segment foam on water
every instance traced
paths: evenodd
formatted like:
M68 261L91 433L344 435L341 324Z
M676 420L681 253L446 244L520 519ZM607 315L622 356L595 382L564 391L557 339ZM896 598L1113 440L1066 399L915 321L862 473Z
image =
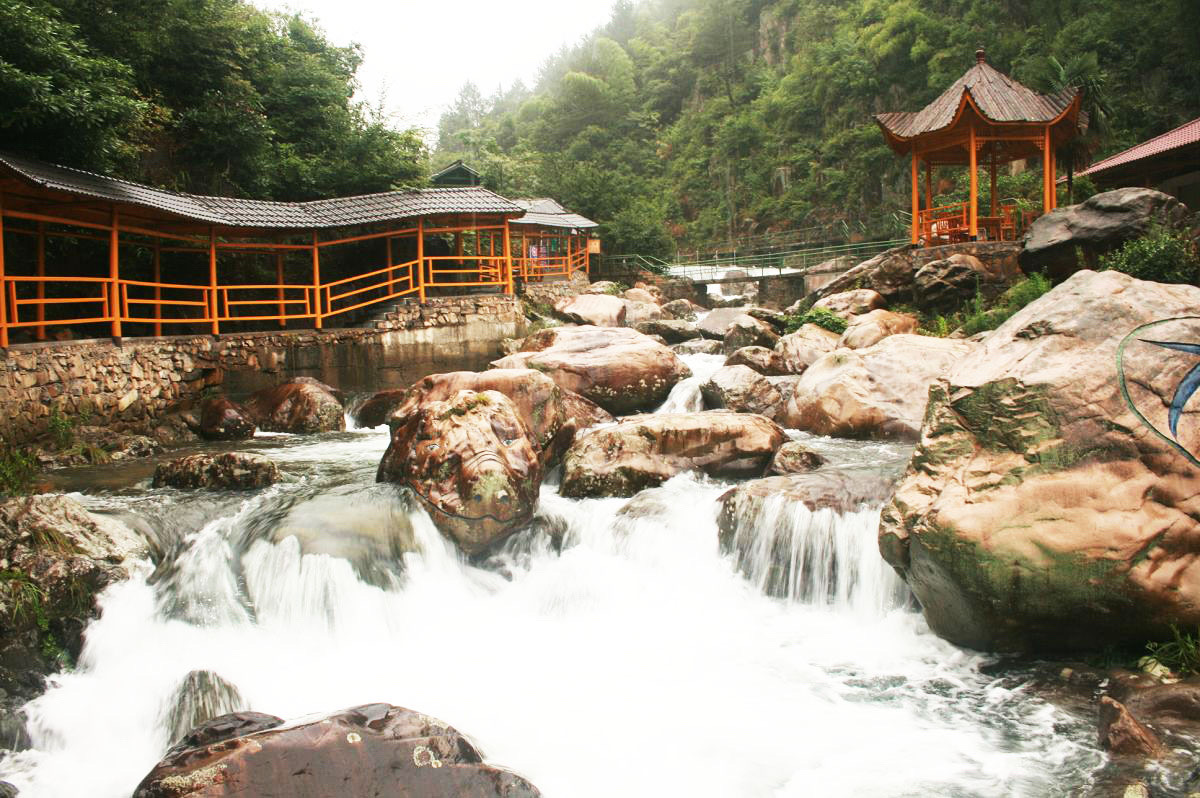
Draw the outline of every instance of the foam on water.
M823 574L819 585L788 584L785 597L766 596L759 573L720 551L716 526L718 497L729 487L685 474L633 499L567 500L544 487L539 527L560 532L526 533L484 565L467 564L437 532L428 517L372 481L387 431L284 441L273 451L288 478L268 491L231 503L168 491L149 491L140 503L127 497L83 497L95 510L162 515L167 508L207 501L217 516L179 533L168 559L105 592L77 670L55 676L53 688L28 707L35 748L0 762L0 776L18 785L23 798L126 798L169 745L169 704L190 672L205 671L254 710L292 717L382 700L411 707L454 724L478 742L491 760L522 772L550 798L858 796L1042 796L1084 781L1100 760L1087 725L1023 691L1003 688L979 672L980 659L931 635L873 549L876 508L841 516L773 507L774 519L742 519L757 529L789 528L799 573ZM407 514L416 551L402 555L392 581L361 578L361 563L327 553L308 553L299 537L270 535L295 502L332 494L341 497L355 530L386 509Z
M698 412L704 410L701 386L711 378L725 363L725 356L721 355L692 354L678 356L691 370L692 376L680 381L674 386L661 406L653 412L659 413L677 413Z

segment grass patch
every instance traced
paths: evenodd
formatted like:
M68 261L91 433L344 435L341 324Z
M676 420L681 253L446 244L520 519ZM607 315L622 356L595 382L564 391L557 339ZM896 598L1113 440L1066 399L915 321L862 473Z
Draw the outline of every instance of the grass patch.
M814 307L800 314L787 317L785 333L789 334L798 331L804 324L813 324L840 335L847 329L848 324L846 320L832 311L825 308Z
M1172 640L1151 642L1145 646L1149 656L1178 675L1187 676L1200 673L1200 635L1181 630L1173 624L1171 624Z
M957 331L965 337L997 328L1020 310L1052 289L1051 281L1042 274L1034 274L1012 286L993 300L989 300L977 291L976 295L964 308L950 315L925 315L910 308L906 311L917 313L919 320L919 333L936 337L946 337ZM904 312L899 308L894 308L899 312Z

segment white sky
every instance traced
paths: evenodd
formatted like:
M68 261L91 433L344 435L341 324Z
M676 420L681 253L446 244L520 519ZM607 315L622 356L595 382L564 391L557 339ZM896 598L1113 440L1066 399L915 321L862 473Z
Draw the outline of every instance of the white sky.
M296 11L317 20L331 42L341 46L355 41L363 47L364 62L358 71L361 98L375 105L382 97L395 127L416 126L434 130L442 110L452 102L465 81L473 81L485 96L520 79L531 88L543 61L566 44L572 44L609 19L613 0L390 0L251 0L256 5L267 10Z

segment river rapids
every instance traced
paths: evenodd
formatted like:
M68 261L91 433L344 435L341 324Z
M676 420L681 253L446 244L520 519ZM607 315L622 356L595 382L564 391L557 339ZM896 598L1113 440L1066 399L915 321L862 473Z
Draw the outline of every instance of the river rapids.
M1022 683L987 675L984 658L935 638L875 546L879 506L840 515L774 500L742 520L743 557L720 551L716 521L718 497L731 486L686 474L632 499L567 500L548 482L535 524L485 560L464 560L393 486L375 484L375 470L389 439L383 428L314 436L260 435L244 446L279 462L284 481L249 495L151 489L144 473L110 467L105 483L74 495L91 510L122 521L151 540L150 554L131 579L104 592L77 668L54 676L49 690L27 707L33 747L0 761L0 777L16 784L22 798L127 798L196 711L251 709L288 718L386 701L436 716L471 736L491 760L523 774L550 798L761 798L791 796L1082 796L1105 758L1094 743L1094 721L1049 703ZM798 436L840 466L896 475L910 453L902 446ZM754 537L790 535L791 575L782 586L766 584L771 548ZM688 408L694 386L680 386L668 406Z

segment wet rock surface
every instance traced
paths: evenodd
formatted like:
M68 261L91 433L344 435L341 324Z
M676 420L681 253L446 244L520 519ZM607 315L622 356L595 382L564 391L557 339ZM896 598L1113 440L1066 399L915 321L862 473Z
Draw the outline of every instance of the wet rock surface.
M968 353L975 345L967 342L913 335L893 335L864 350L839 349L824 355L803 373L780 417L787 427L838 437L913 440L918 438L930 385L946 373L954 362Z
M264 431L306 434L345 430L344 410L339 392L327 385L311 378L298 377L277 386L253 393L244 404L250 418Z
M491 363L494 368L531 368L546 374L561 387L579 394L615 415L651 408L661 403L676 383L690 375L690 371L672 350L631 329L582 326L543 330L528 338L520 351Z
M542 476L539 445L514 402L500 392L462 390L449 400L424 402L396 428L378 469L377 481L404 484L421 501L440 531L470 555L482 552L532 520Z
M267 458L259 455L244 453L228 452L216 455L206 454L190 455L160 464L156 468L153 479L153 487L171 487L183 489L248 490L259 489L275 483L280 479L280 472L276 464Z
M775 475L783 475L797 473L806 473L815 470L826 463L826 458L802 443L790 441L781 446L774 456L770 468L770 472Z
M202 438L215 441L244 440L253 437L256 427L247 409L223 396L203 400L199 410L199 433Z
M1099 740L1102 747L1119 755L1154 757L1162 751L1162 744L1155 734L1134 718L1124 705L1108 696L1102 696L1099 701Z
M906 577L933 631L960 645L989 650L1030 651L1098 650L1110 645L1141 645L1148 639L1170 639L1169 625L1193 628L1200 622L1200 575L1194 554L1200 535L1200 471L1192 454L1200 450L1195 404L1179 406L1173 437L1169 409L1183 379L1195 366L1195 356L1153 342L1196 341L1200 328L1187 319L1200 304L1200 288L1142 282L1117 272L1079 272L1009 319L933 384L917 450L882 519L879 545L886 559Z
M776 451L786 438L780 426L762 416L721 411L694 413L642 415L624 419L614 426L592 431L580 437L564 457L564 476L560 492L567 497L602 496L630 496L647 487L654 487L683 471L698 471L714 476L742 477L763 475Z
M133 798L211 798L232 795L261 796L403 796L414 798L535 798L541 793L518 775L483 763L481 752L453 727L417 712L386 704L367 704L323 717L284 724L277 717L244 713L213 720L172 749L138 785Z

